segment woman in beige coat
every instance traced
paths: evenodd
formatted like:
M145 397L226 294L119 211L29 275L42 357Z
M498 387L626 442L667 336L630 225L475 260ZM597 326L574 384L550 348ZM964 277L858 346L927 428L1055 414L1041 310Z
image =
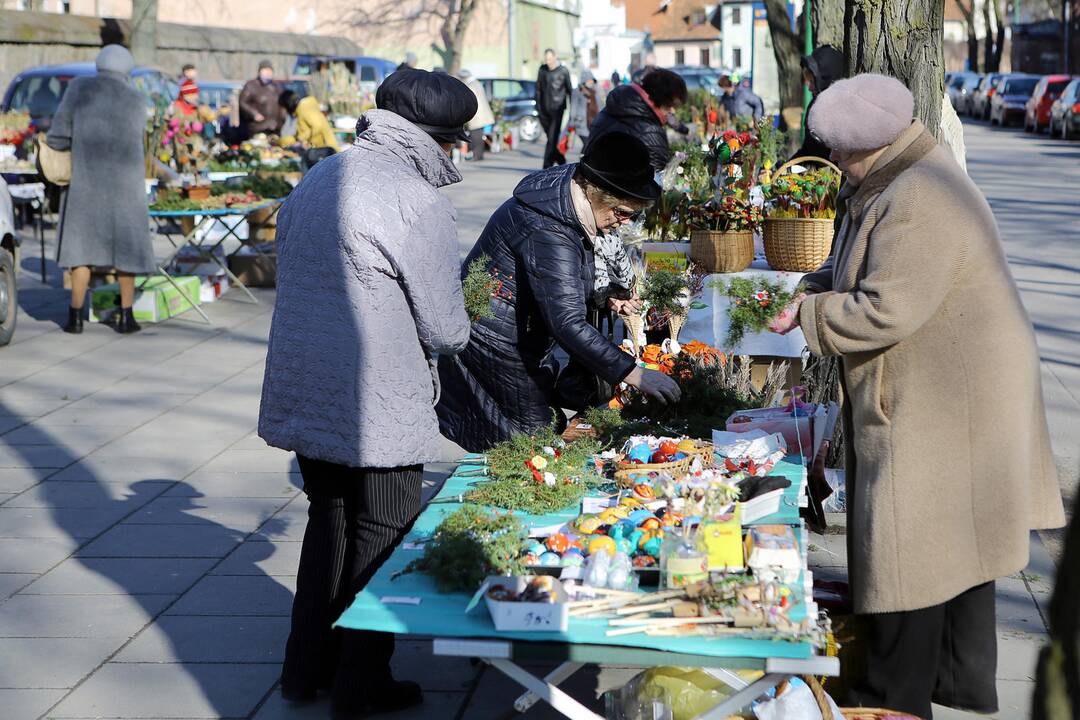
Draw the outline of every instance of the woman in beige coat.
M469 70L463 69L458 72L458 77L473 93L476 98L478 108L474 117L467 123L466 128L470 136L469 142L472 160L479 161L483 159L485 149L484 128L495 124L495 117L482 84Z
M836 83L820 95L809 117L809 130L833 150L832 157L846 173L847 214L826 265L803 279L810 295L784 313L772 329L783 332L799 324L814 355L842 357L846 403L849 572L856 612L866 615L871 629L867 679L854 700L930 718L931 702L982 712L997 711L994 581L1026 567L1031 529L1060 527L1065 520L1048 436L1034 333L1009 270L993 215L984 197L953 158L913 116L913 96L897 79L864 74Z

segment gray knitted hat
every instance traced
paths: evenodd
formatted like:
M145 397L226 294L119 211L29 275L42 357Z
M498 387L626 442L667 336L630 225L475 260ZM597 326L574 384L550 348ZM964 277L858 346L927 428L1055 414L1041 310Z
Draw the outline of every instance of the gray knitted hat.
M96 57L95 64L98 71L113 72L129 76L135 66L134 58L128 49L118 44L111 44L103 47Z
M831 149L843 152L855 152L872 150L890 145L912 124L914 110L913 94L895 77L867 73L834 83L817 97L809 113L808 126L810 133Z

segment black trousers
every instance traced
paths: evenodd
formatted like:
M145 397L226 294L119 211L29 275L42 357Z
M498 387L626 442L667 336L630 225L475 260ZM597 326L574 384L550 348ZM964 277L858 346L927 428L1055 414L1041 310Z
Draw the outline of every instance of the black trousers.
M472 153L472 159L476 161L483 160L485 149L484 132L482 128L469 131L470 137L470 149Z
M998 702L995 683L997 660L995 597L995 584L990 582L971 589L940 605L914 611L879 614L864 616L870 626L870 645L866 677L849 699L853 705L888 708L929 719L932 715L931 702L958 709L986 713L998 712Z
M395 646L393 634L362 631L334 631L331 627L410 530L420 511L423 465L386 469L354 468L297 456L309 502L308 521L303 541L281 683L291 689L312 691L333 686L335 692L368 692L390 677L389 663Z
M543 165L544 169L557 165L566 164L566 158L558 149L562 126L563 110L550 115L544 114L539 117L547 137Z

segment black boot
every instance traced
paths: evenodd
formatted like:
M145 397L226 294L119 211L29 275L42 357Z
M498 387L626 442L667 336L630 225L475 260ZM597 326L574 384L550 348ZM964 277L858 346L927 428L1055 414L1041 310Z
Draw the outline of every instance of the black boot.
M128 334L137 332L141 330L141 326L136 322L133 316L133 311L130 307L121 309L116 326L116 332L123 334Z
M72 334L82 334L84 327L84 323L82 315L82 308L69 307L69 314L67 323L63 328L64 332Z

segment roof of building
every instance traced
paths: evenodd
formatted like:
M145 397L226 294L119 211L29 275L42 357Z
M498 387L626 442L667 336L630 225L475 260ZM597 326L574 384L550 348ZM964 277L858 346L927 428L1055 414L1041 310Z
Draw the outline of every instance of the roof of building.
M650 32L653 41L704 40L718 39L720 35L719 31L709 23L709 18L716 4L692 0L620 0L615 0L617 4L625 5L627 29Z

